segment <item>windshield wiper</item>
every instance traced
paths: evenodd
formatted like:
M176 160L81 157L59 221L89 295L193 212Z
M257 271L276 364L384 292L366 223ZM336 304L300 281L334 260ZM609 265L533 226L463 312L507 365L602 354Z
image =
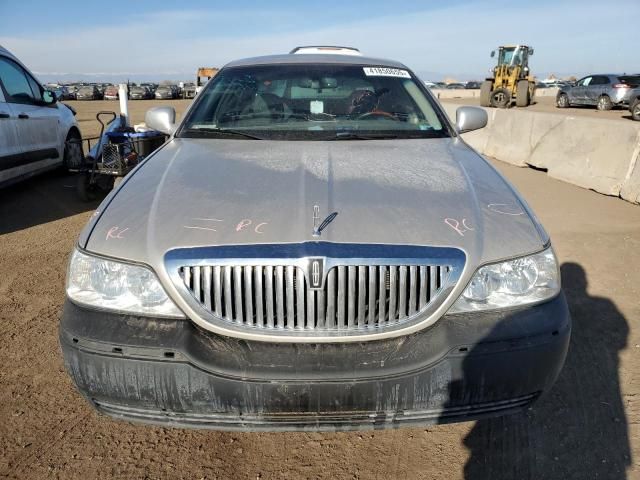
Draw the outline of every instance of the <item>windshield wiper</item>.
M359 133L355 131L338 131L333 138L329 138L329 140L366 140L389 139L394 139L398 138L398 134L384 133L368 133L370 134Z
M254 140L263 140L263 138L241 131L231 129L211 128L188 128L183 132L190 135L194 135L211 136L211 134L216 135L220 134L225 135L238 136Z
M335 135L327 140L368 140L391 139L414 139L437 138L443 138L447 136L444 131L437 130L415 131L399 131L394 133L388 132L374 133L376 132L366 133L360 133L357 131L338 131Z

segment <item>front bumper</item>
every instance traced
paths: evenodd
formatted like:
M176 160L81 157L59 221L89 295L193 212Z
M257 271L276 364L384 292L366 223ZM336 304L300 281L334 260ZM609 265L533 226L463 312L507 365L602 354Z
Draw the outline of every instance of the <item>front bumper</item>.
M378 341L341 344L274 344L235 339L206 332L187 321L126 316L80 308L67 300L61 322L60 337L66 368L80 391L100 411L117 418L173 426L220 429L265 430L336 430L382 428L469 420L523 409L551 387L564 364L572 324L563 294L545 304L518 310L446 316L430 328L408 336Z

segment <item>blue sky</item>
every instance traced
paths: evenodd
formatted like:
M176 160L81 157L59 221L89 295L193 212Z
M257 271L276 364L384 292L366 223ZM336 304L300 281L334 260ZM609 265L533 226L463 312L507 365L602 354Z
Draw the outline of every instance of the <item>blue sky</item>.
M168 1L164 0L100 1L0 0L0 44L13 51L25 63L42 77L70 74L148 75L157 79L191 77L196 67L202 65L220 66L234 58L289 51L294 46L304 44L340 44L356 46L366 54L397 59L404 62L426 79L437 80L445 76L463 79L481 78L491 66L490 51L502 43L525 43L534 46L535 54L531 61L532 71L542 77L549 73L579 75L597 71L640 72L637 25L640 14L640 0L619 0L604 9L602 1L581 0L522 2L459 0L410 2L370 0L357 2L348 0L298 1Z

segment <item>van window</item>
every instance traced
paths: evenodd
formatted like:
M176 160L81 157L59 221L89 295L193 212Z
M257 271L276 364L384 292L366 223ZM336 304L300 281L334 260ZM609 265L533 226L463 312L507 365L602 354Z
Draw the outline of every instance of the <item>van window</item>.
M0 80L6 94L9 98L6 100L10 103L33 103L33 94L26 75L22 68L14 62L4 57L0 57Z
M43 89L30 75L26 74L28 80L33 94L33 98L37 99L38 100L42 100L42 93Z

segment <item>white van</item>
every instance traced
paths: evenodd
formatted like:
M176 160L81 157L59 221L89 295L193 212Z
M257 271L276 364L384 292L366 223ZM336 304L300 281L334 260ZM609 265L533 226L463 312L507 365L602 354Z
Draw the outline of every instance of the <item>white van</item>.
M81 137L73 110L68 106L58 103L54 93L44 89L42 85L16 57L0 45L0 187L41 172L64 165L77 165L81 160L82 152Z

